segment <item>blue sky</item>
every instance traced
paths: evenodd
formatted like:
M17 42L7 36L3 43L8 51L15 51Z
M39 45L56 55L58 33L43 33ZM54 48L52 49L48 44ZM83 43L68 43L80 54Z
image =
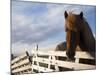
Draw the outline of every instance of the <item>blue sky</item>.
M45 3L32 2L18 1L12 1L12 33L12 53L16 54L17 55L22 53L26 50L28 50L30 53L32 49L35 49L36 44L40 44L39 45L40 50L46 50L46 51L50 50L54 50L57 44L59 44L61 42L65 41L64 23L64 11L73 11L75 13L81 13L79 12L83 11L84 16L89 24L91 28L94 35L95 37L96 31L96 13L96 7L94 6L76 5L67 4L63 4Z

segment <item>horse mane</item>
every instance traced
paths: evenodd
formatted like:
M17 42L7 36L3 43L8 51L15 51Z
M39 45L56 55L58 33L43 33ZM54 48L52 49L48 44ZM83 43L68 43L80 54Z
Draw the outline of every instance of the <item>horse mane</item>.
M94 37L93 33L89 24L86 19L86 18L83 17L83 25L84 23L83 27L84 27L83 33L81 33L86 46L88 47L89 51L95 51L95 41L96 41ZM87 38L87 36L88 36L88 37Z

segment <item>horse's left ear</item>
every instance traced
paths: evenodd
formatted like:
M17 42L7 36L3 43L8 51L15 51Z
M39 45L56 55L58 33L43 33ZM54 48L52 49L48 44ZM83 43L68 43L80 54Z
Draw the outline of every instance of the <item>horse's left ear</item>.
M68 14L66 10L64 13L65 18L69 17L68 16Z
M79 14L80 18L83 18L83 12L82 12Z

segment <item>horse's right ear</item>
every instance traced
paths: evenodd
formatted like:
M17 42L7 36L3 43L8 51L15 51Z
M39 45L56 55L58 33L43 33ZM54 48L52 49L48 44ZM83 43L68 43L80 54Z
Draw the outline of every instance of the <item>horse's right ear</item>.
M83 13L82 11L79 15L82 20L83 17Z
M66 19L68 16L68 14L65 10L64 15Z

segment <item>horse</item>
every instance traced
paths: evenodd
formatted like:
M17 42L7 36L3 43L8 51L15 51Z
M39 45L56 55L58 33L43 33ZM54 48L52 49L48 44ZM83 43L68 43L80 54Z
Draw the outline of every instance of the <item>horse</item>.
M64 12L65 23L64 28L65 26L66 40L66 44L63 43L59 45L58 44L55 50L57 51L60 50L62 51L62 48L65 52L66 51L67 58L73 60L75 55L75 53L77 49L77 47L81 48L79 50L88 52L88 54L89 52L91 56L95 57L96 47L96 41L94 37L91 29L88 23L84 17L83 14L83 12L80 12L80 14L75 14L72 12L67 13L67 11Z
M65 18L65 25L66 39L66 49L67 47L66 52L66 56L67 54L68 58L73 59L75 55L75 51L77 46L79 46L80 47L82 51L86 51L90 53L91 55L91 56L95 57L95 53L96 47L95 49L96 45L95 47L96 43L95 45L95 39L92 32L91 28L90 28L88 23L85 19L83 15L83 12L82 12L79 14L74 14L71 12L67 13L65 10L64 14Z

